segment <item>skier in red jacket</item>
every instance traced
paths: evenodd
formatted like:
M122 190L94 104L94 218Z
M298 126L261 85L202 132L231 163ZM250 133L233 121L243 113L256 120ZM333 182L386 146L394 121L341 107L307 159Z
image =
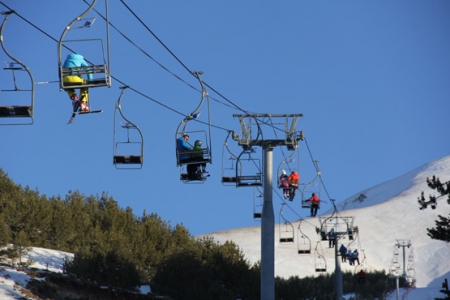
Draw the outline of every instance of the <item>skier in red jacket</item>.
M319 208L320 200L315 193L312 193L312 196L305 202L311 202L311 217L315 217Z

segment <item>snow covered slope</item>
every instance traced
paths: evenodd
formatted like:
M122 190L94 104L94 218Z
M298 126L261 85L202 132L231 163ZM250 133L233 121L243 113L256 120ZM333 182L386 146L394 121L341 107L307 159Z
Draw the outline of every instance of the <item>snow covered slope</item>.
M436 291L440 288L444 278L450 278L450 246L445 242L433 240L427 236L426 228L434 227L438 215L448 216L450 212L450 206L444 200L439 203L437 209L419 210L417 199L423 190L427 196L433 191L426 185L426 178L434 175L440 178L442 182L450 181L450 155L443 158L424 165L401 176L362 191L336 204L340 217L350 216L354 217L354 224L359 230L359 238L352 241L346 239L339 241L351 249L359 249L360 255L361 267L366 269L389 270L393 259L396 240L411 240L412 247L406 249L406 267L410 266L410 273L416 277L416 287L429 287ZM328 243L324 241L320 242L320 238L316 232L316 227L320 228L319 217L301 220L289 220L292 224L295 231L295 243L279 243L280 228L284 230L285 224L275 224L275 275L287 278L296 275L300 277L315 275L315 248L325 256L327 265L327 272L333 272L335 265L333 249L328 248ZM231 240L241 247L247 259L252 262L260 260L261 231L259 226L222 231L206 234L221 242ZM311 240L311 254L297 254L297 241L300 241L298 226L304 234ZM355 271L356 268L343 263L341 269ZM321 212L319 209L319 216L324 217L330 215L333 211ZM399 251L400 264L402 265L402 247ZM407 261L411 254L413 261ZM278 223L278 216L274 217Z

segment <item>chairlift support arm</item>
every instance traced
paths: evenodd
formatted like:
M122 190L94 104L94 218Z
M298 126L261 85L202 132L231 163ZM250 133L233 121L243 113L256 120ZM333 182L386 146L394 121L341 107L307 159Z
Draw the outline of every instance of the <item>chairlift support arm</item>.
M279 146L284 145L294 145L297 147L298 140L303 139L303 134L297 135L295 131L295 126L296 126L298 117L303 117L303 114L233 114L233 117L239 119L241 129L242 137L236 135L232 138L238 141L239 145L244 147L245 149L254 145L263 146L271 145L271 147ZM259 118L270 118L272 117L284 117L286 120L286 136L284 140L264 140L258 138L262 135L262 131L259 125ZM252 119L254 119L258 127L258 132L255 140L252 135ZM290 117L293 119L291 126L288 125ZM248 119L248 124L245 123L245 119Z
M0 29L0 44L6 55L16 63L20 65L25 70L26 70L29 76L31 81L32 102L34 105L34 79L30 71L27 66L20 61L9 53L4 44L3 31L8 19L11 14L15 13L15 10L5 12L1 12L1 14L5 15L2 25ZM15 67L10 67L12 68L4 68L6 69L10 69L13 71L14 81L15 90L19 90L17 87L14 73ZM17 68L16 70L22 70L18 68Z

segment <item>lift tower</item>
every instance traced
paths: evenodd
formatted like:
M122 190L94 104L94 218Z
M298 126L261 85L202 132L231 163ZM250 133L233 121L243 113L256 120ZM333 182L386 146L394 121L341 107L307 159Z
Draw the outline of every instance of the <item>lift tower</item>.
M234 117L239 119L241 128L241 135L233 133L233 139L246 150L256 146L262 147L263 151L263 205L261 219L261 300L275 300L274 262L275 250L275 222L272 198L272 190L273 176L272 172L273 166L273 148L279 146L287 146L288 150L292 150L298 148L298 142L303 139L303 134L296 131L296 125L299 117L303 117L303 114L233 114ZM271 118L285 118L285 123L284 136L281 140L276 137L272 139L263 139L262 134L262 126L267 125L274 126L275 123L264 121ZM256 127L257 131L255 136L251 129Z
M411 241L409 240L397 239L396 241L396 245L398 248L402 247L403 249L403 272L402 276L406 277L406 262L405 247L410 248L411 244Z
M412 245L411 240L405 239L396 239L396 243L394 247L394 255L391 264L389 277L396 279L396 299L399 300L399 278L404 277L412 285L415 281L414 258L412 249ZM401 270L399 259L399 250L401 247L403 250L403 270ZM405 248L411 248L408 257L408 266L406 266L406 257Z
M326 217L318 217L321 225L320 229L316 228L317 233L320 233L322 241L326 241L328 233L333 230L335 235L334 238L335 271L334 277L335 279L335 299L338 300L342 299L343 295L343 283L341 267L341 261L340 254L338 248L338 241L347 235L349 240L354 240L354 234L358 232L357 227L354 227L354 216L332 216L334 215ZM334 199L330 199L332 200L334 208Z

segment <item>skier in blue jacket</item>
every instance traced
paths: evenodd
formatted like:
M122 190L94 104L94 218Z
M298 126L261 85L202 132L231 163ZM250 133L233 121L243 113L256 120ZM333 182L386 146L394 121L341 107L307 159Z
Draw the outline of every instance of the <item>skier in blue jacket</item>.
M346 262L347 254L347 249L342 243L341 246L339 249L340 255L341 253L341 258L342 262Z
M177 150L181 151L192 150L192 146L188 143L189 137L189 135L185 134L183 134L183 136L177 139ZM184 163L192 160L190 155L180 154L179 157L179 161L180 163Z
M65 89L72 101L73 109L75 113L78 109L80 106L82 112L88 112L90 111L88 103L89 99L88 88L80 88L80 99L74 89ZM62 66L64 68L68 68L89 66L84 59L83 55L73 53L68 55ZM87 82L81 76L77 75L68 75L63 77L63 83L69 83L81 84ZM93 79L93 74L87 74L89 81Z
M192 155L186 154L177 154L179 155L178 159L180 164L187 164L186 170L187 169L188 176L190 179L194 179L197 166L194 162L194 157L193 159ZM193 148L188 142L189 138L188 134L184 133L181 137L177 139L177 150L180 151L193 150Z

